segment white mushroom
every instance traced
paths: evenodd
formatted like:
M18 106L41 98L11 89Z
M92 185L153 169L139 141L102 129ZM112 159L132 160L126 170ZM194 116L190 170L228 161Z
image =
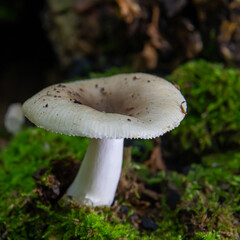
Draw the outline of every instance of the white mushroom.
M10 104L5 115L4 120L4 125L8 132L13 133L11 134L16 135L21 129L23 125L25 120L22 108L22 104L20 103L13 103L11 104Z
M178 126L185 115L187 106L186 101L180 92L174 85L163 79L152 75L141 73L134 74L121 74L106 78L78 81L67 83L54 85L44 89L40 92L25 102L23 106L24 112L27 118L38 126L52 131L69 135L84 136L91 138L85 157L78 173L74 181L67 191L67 195L71 196L78 202L82 204L95 206L110 205L112 204L117 187L121 171L123 150L123 138L143 138L147 139L157 137Z

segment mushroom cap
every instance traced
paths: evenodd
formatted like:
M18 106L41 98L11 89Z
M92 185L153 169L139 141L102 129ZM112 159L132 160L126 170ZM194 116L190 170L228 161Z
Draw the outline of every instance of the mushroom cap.
M13 134L17 134L21 129L22 125L23 125L25 120L22 108L22 104L20 103L13 103L11 104L10 104L5 115L4 120L4 124L7 131Z
M149 74L139 73L132 73L130 74L120 74L105 78L85 80L53 85L44 89L26 101L23 106L23 111L28 119L38 126L52 131L64 134L78 136L85 136L91 138L143 138L147 139L157 137L178 126L186 113L187 103L179 90L171 83L161 78Z

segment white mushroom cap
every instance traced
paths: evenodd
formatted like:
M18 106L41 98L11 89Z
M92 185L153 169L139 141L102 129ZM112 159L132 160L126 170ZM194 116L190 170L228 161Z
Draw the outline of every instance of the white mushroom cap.
M185 115L187 106L186 101L179 90L172 84L161 78L149 74L139 73L122 74L104 78L78 81L50 86L42 90L24 103L23 108L25 114L27 118L38 126L52 131L68 135L85 136L91 138L153 138L159 136L172 129L178 126Z
M5 115L4 120L4 124L7 131L15 135L16 134L20 131L23 125L25 120L22 108L22 104L20 103L12 103L14 104L10 104Z

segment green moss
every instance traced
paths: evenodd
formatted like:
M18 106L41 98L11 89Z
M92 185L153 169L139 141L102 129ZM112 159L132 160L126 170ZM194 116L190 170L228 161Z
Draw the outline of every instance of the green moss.
M117 239L124 238L135 239L140 235L128 224L120 224L117 218L109 218L108 212L104 211L98 214L92 209L83 208L81 209L73 209L65 215L60 215L55 216L55 224L51 224L48 229L44 236L56 235L59 239L69 239L73 238L78 239L78 238L85 239Z
M193 240L221 240L221 238L219 234L215 232L203 233L199 232L201 233L196 233L195 238L194 236Z
M229 148L233 146L240 146L240 103L239 99L240 93L240 75L238 70L226 68L221 64L215 64L207 62L203 60L199 60L186 63L174 71L167 79L178 84L181 88L182 93L186 97L188 104L188 114L182 123L180 127L173 131L177 140L182 145L177 149L181 151L190 150L198 154L209 151L214 152L218 151L223 148Z
M152 175L144 163L151 153L154 146L152 141L139 141L134 147L132 153L136 162L130 163L132 173L137 172L137 177L136 183L141 180L147 188L162 194L159 202L150 200L145 196L143 197L136 192L137 198L143 201L151 201L159 207L154 210L157 229L146 231L142 229L136 230L133 226L133 217L136 212L148 211L143 206L140 210L127 200L119 199L122 204L129 207L129 211L124 218L119 217L119 208L89 208L80 206L73 203L66 204L61 201L51 204L40 196L41 190L32 177L37 170L47 166L48 170L39 178L38 183L48 186L47 176L51 173L52 163L66 159L81 160L85 152L88 142L85 138L73 137L52 133L36 128L27 129L15 137L11 143L0 155L0 238L5 239L128 239L156 239L173 240L190 239L199 240L238 239L240 230L240 180L239 173L240 169L239 114L240 109L238 100L240 79L237 70L225 69L222 65L208 63L201 60L187 63L175 71L169 78L181 86L182 91L188 102L188 114L180 126L174 132L173 137L178 146L173 152L177 160L179 153L184 154L189 151L193 162L195 161L194 156L199 156L200 164L193 163L186 174L175 172L162 172ZM169 196L173 193L180 197L175 203Z
M203 165L197 164L193 164L187 176L175 172L168 174L159 174L159 183L163 183L163 182L182 195L181 201L175 210L179 220L183 224L179 229L184 229L185 235L189 232L196 231L202 232L215 230L220 232L223 236L226 232L230 237L230 239L238 239L238 234L240 230L239 215L240 210L239 206L240 200L240 179L238 174L237 174L240 169L239 164L240 160L238 154L229 153L215 156L205 157Z
M178 191L182 197L177 209L178 215L181 221L189 220L185 227L185 232L194 230L200 232L194 239L220 239L210 232L214 230L218 231L221 236L227 239L238 239L240 226L239 222L240 184L240 179L238 174L240 170L240 137L240 101L238 101L240 94L240 76L239 71L235 69L225 68L223 65L210 63L203 60L199 60L189 62L175 70L168 78L171 81L180 85L182 93L186 97L188 104L188 114L179 127L172 132L172 139L178 143L176 146L172 145L173 157L181 156L185 161L190 155L191 163L195 161L196 155L200 164L192 163L190 170L186 176L177 173L173 173L169 175L159 176L159 181L166 181ZM203 235L206 230L209 234Z
M74 159L82 159L84 155L88 143L88 139L77 137L72 137L49 132L39 128L29 128L16 136L13 140L8 148L2 153L0 157L3 161L3 165L0 169L0 196L3 196L5 192L15 190L27 192L33 189L34 183L32 177L35 171L40 167L47 166L52 159L63 159L70 156Z
M2 213L0 219L0 228L3 238L8 237L8 239L67 239L119 239L128 237L128 239L138 239L139 233L132 228L129 224L121 224L117 218L112 216L110 209L93 209L85 207L80 208L75 206L70 207L57 205L53 208L45 205L38 201L34 202L36 199L34 195L30 193L30 195L18 198L18 201L15 200L11 207L11 214L8 215L8 218L3 218Z
M161 186L162 191L161 210L157 221L158 229L152 232L139 232L134 229L129 220L133 212L130 211L126 219L118 219L116 209L102 208L91 208L62 204L62 201L52 206L40 201L37 192L31 191L36 187L32 175L37 168L48 165L52 159L69 156L81 159L88 143L85 139L65 136L44 131L35 127L24 131L15 138L11 144L1 156L5 171L1 170L1 183L9 181L5 187L1 184L0 225L0 230L3 239L39 239L44 238L49 239L53 238L62 239L162 239L169 240L191 239L219 239L217 234L211 233L215 229L221 237L226 233L233 239L237 239L239 229L239 225L236 214L240 211L239 207L240 197L240 179L236 173L239 169L239 154L233 153L212 155L204 158L204 165L193 164L187 176L175 172L169 173L162 172L151 178L147 175L147 184L152 186L157 185ZM175 209L171 209L168 204L167 194L164 190L167 185L167 190L174 189L183 197ZM14 178L14 174L20 175L18 183ZM34 152L30 158L28 157L32 151Z
M134 229L129 220L134 211L130 211L126 219L118 219L116 209L100 208L90 208L74 205L68 206L61 201L54 205L50 205L39 198L39 188L37 192L35 182L32 176L36 170L45 166L49 166L50 162L69 157L77 159L82 159L84 153L88 142L84 138L70 137L53 133L37 128L31 128L24 131L14 138L12 142L6 150L2 153L1 158L3 166L0 177L1 186L0 205L0 231L2 239L40 239L44 238L49 239L56 237L58 239L141 239L145 240L156 239L162 239L158 237L163 235L165 239L178 239L179 232L175 221L167 212L162 214L165 220L160 223L157 231L151 232L138 231ZM45 174L41 178L46 182Z
M35 192L36 186L33 177L35 171L40 168L48 166L51 161L60 161L69 157L80 160L83 158L88 142L85 138L75 137L71 137L50 132L37 128L31 128L22 132L14 138L10 145L1 155L2 166L0 170L0 236L4 239L35 239L50 238L54 236L60 239L118 239L122 238L135 239L139 238L139 233L131 227L129 223L120 223L116 217L113 217L114 211L106 210L91 209L83 207L71 207L64 205L57 204L53 206L39 200L39 193Z

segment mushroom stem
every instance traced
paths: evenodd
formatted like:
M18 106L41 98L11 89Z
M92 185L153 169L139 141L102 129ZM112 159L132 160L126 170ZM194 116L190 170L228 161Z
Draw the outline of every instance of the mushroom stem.
M91 139L85 156L81 166L75 179L72 184L67 191L67 195L72 196L78 203L90 206L109 206L112 204L119 180L121 171L123 155L123 139Z

